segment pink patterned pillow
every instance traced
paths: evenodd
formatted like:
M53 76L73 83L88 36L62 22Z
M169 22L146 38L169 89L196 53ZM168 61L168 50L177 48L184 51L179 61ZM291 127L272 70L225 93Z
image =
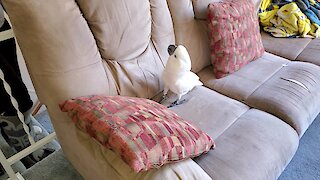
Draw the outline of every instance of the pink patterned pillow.
M251 0L223 0L225 1L211 3L208 7L208 21L211 55L211 59L214 71L217 78L221 78L240 69L242 67L252 61L262 56L264 52L264 49L261 38L258 19L255 7Z
M134 171L138 172L159 167L166 163L182 160L191 157L198 156L214 147L214 142L208 135L184 120L172 111L168 109L164 106L153 101L147 99L119 96L91 96L87 97L81 97L65 101L60 106L61 110L69 115L76 126L100 142L104 146L112 150L120 156Z

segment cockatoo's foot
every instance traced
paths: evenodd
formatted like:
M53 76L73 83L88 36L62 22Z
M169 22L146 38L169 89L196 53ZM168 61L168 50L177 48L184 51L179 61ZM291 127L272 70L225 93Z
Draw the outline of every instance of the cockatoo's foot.
M167 95L163 95L162 98L162 100L166 100L168 98Z
M163 95L160 101L160 104L162 104L168 99L167 95Z
M187 99L182 99L184 100L177 100L168 106L168 108L170 108L181 104L187 101L185 100Z

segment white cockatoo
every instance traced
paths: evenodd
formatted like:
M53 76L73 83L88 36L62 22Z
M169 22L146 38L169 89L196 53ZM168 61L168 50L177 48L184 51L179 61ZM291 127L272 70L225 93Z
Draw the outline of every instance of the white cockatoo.
M164 69L162 76L164 83L164 98L166 98L166 96L169 90L178 95L178 99L170 106L181 104L180 100L182 96L186 94L196 86L200 85L204 85L203 84L199 79L199 78L195 73L191 72L191 60L187 50L184 46L180 45L179 46L171 45L168 48L169 58Z

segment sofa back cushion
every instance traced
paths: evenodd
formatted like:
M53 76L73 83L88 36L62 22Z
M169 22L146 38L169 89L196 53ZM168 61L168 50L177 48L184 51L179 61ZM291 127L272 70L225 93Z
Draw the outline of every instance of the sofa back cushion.
M113 1L109 0L90 0L89 4L87 0L76 0L94 36L105 67L112 75L113 81L116 85L119 94L123 95L144 97L151 98L162 90L161 74L168 57L167 49L168 45L174 43L174 35L171 17L165 0L144 0L137 2L136 1L122 0Z
M192 63L192 71L196 73L202 69L210 64L210 54L208 37L207 30L207 21L200 18L195 15L195 8L199 9L198 13L201 14L203 7L197 4L203 1L208 1L208 6L210 0L167 0L172 18L174 26L176 44L180 44L185 46L188 50ZM205 9L204 13L207 11Z
M167 48L169 44L175 44L173 26L169 10L165 0L143 0L138 2L126 0L92 0L88 1L82 0L31 0L27 2L15 0L11 1L4 0L4 4L13 24L13 28L27 64L38 95L42 102L46 104L51 101L59 102L52 97L53 93L59 100L77 96L95 94L124 95L151 98L163 89L162 82L160 76L168 58Z
M199 19L205 20L207 19L207 15L206 11L207 11L208 4L216 2L224 1L222 0L193 0L192 4L193 4L194 13L196 18ZM253 3L257 13L260 7L260 3L261 5L262 0L252 0L252 4Z
M210 64L210 54L208 34L207 19L207 8L209 4L213 2L218 2L222 0L167 0L173 20L176 40L176 44L181 44L187 47L191 58L192 64L192 71L197 73L198 72ZM261 0L252 0L257 10L258 11Z

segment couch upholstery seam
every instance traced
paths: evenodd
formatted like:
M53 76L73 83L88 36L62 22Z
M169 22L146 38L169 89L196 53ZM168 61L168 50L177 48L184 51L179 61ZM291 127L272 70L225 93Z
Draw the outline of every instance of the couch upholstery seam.
M235 118L235 120L227 126L226 127L214 140L216 140L222 135L232 126L240 119L240 117L252 109L255 109L245 104L248 108L248 109ZM226 96L229 98L231 97Z
M312 40L308 42L304 47L300 53L296 56L295 61L300 60L298 59L299 57L304 51L307 47L313 40Z
M279 71L283 69L283 65L282 67L277 70L277 71L273 73L266 79L257 87L244 99L247 100L248 100L252 94L253 94L263 85L273 77L277 74L279 73ZM254 107L250 105L248 105L250 104L244 103L251 107ZM289 61L288 63L290 63Z

